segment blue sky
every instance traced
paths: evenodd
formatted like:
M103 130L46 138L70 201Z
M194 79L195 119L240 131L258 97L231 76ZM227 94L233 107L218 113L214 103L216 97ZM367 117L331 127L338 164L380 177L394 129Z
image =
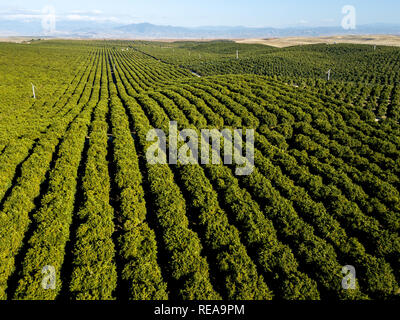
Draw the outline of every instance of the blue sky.
M348 0L344 1L334 0L325 1L315 0L202 0L195 1L191 0L34 0L0 0L0 19L15 20L35 20L40 16L42 8L49 4L55 8L58 19L81 21L109 21L125 23L131 23L148 22L156 24L186 26L233 26L237 25L259 27L316 26L339 26L343 16L341 10L344 5L352 5L356 8L358 24L381 23L395 23L400 24L400 0Z

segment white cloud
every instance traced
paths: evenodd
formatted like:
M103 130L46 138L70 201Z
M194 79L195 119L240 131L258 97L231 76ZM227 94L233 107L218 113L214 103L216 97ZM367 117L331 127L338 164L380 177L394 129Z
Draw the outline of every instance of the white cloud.
M70 14L72 15L68 15L65 17L69 20L76 21L88 20L91 18L88 16L76 14Z
M101 16L79 15L81 14L71 14L66 16L65 15L66 20L75 21L87 21L106 22L116 22L120 21L119 19L115 17Z
M41 14L13 14L9 15L0 15L0 17L1 17L7 20L18 20L27 21L34 20L38 20L42 19L43 15Z
M104 15L101 10L94 10L88 11L77 10L66 13L55 12L57 21L81 21L104 22L111 22L120 23L121 19L114 16L110 16ZM41 20L49 13L42 10L9 9L4 9L0 11L0 19L7 20L28 22Z
M43 11L41 10L37 10L31 9L33 10L23 9L18 9L13 8L5 9L4 8L0 10L0 15L13 14L39 14Z
M69 12L70 14L87 15L99 15L103 13L101 10L92 10L88 11L80 10L74 10Z
M42 19L43 15L43 14L42 10L36 10L16 9L4 9L0 11L0 19L11 20L29 21Z

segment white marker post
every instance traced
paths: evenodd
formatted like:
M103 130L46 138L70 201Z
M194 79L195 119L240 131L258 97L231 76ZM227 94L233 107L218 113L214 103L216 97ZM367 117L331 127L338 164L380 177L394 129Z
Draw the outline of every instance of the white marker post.
M236 50L236 59L239 59L239 50Z
M35 91L35 87L33 83L31 83L32 87L33 94L33 98L36 99Z
M331 69L329 69L327 73L327 80L330 81L330 79Z

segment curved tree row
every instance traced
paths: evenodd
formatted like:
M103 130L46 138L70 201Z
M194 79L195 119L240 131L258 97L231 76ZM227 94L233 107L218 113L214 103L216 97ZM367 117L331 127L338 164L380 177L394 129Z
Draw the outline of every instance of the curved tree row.
M120 196L120 208L116 218L120 222L122 230L119 239L120 255L124 264L121 277L127 284L130 299L139 300L168 299L166 284L163 279L157 259L158 251L154 230L150 228L147 222L147 210L144 195L142 174L140 170L134 141L130 130L128 118L120 100L110 71L108 77L111 101L110 102L112 131L114 148L114 156L116 164L116 182Z
M101 67L101 75L99 100L93 112L93 119L89 133L87 158L82 186L83 198L81 205L74 219L79 220L77 230L73 230L76 234L76 240L74 244L71 279L69 286L72 298L82 300L103 300L112 299L117 285L117 274L115 262L115 250L112 235L114 231L114 211L109 199L110 189L110 181L107 158L108 134L108 126L106 122L106 116L108 112L108 104L107 75L104 54L103 50L100 57ZM95 86L95 93L99 92Z
M186 213L186 203L180 190L175 183L173 174L167 165L153 165L146 162L146 178L150 192L153 198L153 205L155 210L153 219L157 220L157 226L162 235L163 247L170 257L168 264L169 275L174 283L175 293L178 297L186 299L216 299L220 297L211 284L210 279L208 264L202 253L203 249L199 239L196 234L189 227L189 223ZM124 91L124 87L119 80L119 75L117 72L116 79L118 92L129 111L134 129L137 133L140 146L144 151L152 144L146 140L146 136L151 128L148 120L139 106L133 98L129 98Z

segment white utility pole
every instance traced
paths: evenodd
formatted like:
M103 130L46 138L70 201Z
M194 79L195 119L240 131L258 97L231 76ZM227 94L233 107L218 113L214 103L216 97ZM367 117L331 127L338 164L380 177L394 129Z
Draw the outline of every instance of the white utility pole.
M239 50L236 50L236 59L239 59Z
M330 79L331 69L329 69L327 73L327 79L329 82Z
M32 87L33 94L33 98L36 99L35 91L35 87L33 83L31 83Z

